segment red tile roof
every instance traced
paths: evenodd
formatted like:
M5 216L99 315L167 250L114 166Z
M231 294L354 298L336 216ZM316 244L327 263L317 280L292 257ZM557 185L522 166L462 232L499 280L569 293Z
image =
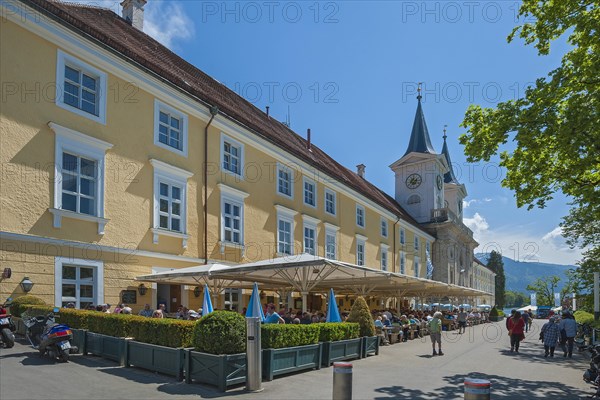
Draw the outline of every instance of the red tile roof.
M355 173L344 167L315 145L308 152L306 140L275 119L267 117L265 113L237 94L180 57L148 35L131 26L128 22L110 10L94 6L45 0L19 0L46 14L84 37L93 39L122 57L148 70L187 93L209 105L218 107L219 111L256 134L327 174L418 228L422 229L416 221L390 196Z

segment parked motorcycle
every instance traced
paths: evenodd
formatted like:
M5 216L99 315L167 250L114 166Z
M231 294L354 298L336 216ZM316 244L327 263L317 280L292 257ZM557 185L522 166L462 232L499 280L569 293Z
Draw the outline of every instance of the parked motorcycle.
M11 318L12 316L7 312L9 311L5 308L10 306L11 298L8 298L5 304L0 305L0 344L7 348L13 348L15 341L15 337L13 332L17 329Z
M76 353L78 349L70 344L73 338L73 334L69 326L55 322L55 314L60 310L54 307L54 310L45 316L24 317L23 321L26 327L26 337L35 349L39 350L41 356L47 355L52 359L57 359L62 362L67 362L69 358L69 353Z
M595 388L595 393L589 398L600 398L600 345L593 345L586 348L591 351L591 356L590 367L585 372L583 376L583 380L588 383L592 384Z

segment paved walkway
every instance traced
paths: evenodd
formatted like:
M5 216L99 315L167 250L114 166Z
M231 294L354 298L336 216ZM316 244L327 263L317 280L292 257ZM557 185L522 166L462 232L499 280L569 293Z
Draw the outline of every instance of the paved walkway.
M554 359L544 359L541 343L537 340L542 321L535 321L534 331L529 333L518 354L508 352L508 340L503 322L476 326L460 336L454 332L444 333L444 356L431 357L431 343L423 339L382 347L380 355L354 361L353 399L463 399L463 383L465 376L492 380L492 399L535 399L560 400L585 398L592 392L581 378L588 361L584 355L574 354L573 359L564 359L560 350ZM68 364L53 364L41 358L22 342L11 349L0 349L0 400L23 399L178 399L229 397L244 399L331 399L332 387L332 368L296 374L263 383L264 391L258 394L245 393L242 387L221 393L211 387L177 382L170 378L134 368L121 368L112 362L95 357L73 356Z

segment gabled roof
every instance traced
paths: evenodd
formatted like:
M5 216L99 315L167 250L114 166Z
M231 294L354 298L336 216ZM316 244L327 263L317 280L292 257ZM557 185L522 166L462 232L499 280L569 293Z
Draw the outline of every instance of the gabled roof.
M85 38L103 47L148 73L154 74L183 92L195 98L204 105L218 106L219 113L241 125L261 137L325 173L416 227L422 229L418 223L390 196L383 191L340 164L319 148L313 144L308 152L306 140L278 121L269 117L261 110L228 88L189 63L148 35L135 28L111 10L93 6L45 0L20 0Z
M455 176L451 160L450 155L446 141L447 137L445 131L444 134L443 139L444 141L442 151L442 153L445 157L448 164L449 171L444 174L444 181L445 183L449 183L460 184Z
M418 104L408 147L404 155L406 155L412 152L421 153L437 154L432 145L422 108L420 93L417 99L418 99Z

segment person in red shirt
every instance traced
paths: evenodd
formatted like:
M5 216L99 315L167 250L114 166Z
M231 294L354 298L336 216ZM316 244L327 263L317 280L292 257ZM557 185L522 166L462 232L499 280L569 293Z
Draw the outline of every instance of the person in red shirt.
M511 346L511 352L515 351L517 354L519 351L519 347L520 341L525 338L524 333L525 322L522 317L520 312L517 311L508 321L508 326L510 338Z

